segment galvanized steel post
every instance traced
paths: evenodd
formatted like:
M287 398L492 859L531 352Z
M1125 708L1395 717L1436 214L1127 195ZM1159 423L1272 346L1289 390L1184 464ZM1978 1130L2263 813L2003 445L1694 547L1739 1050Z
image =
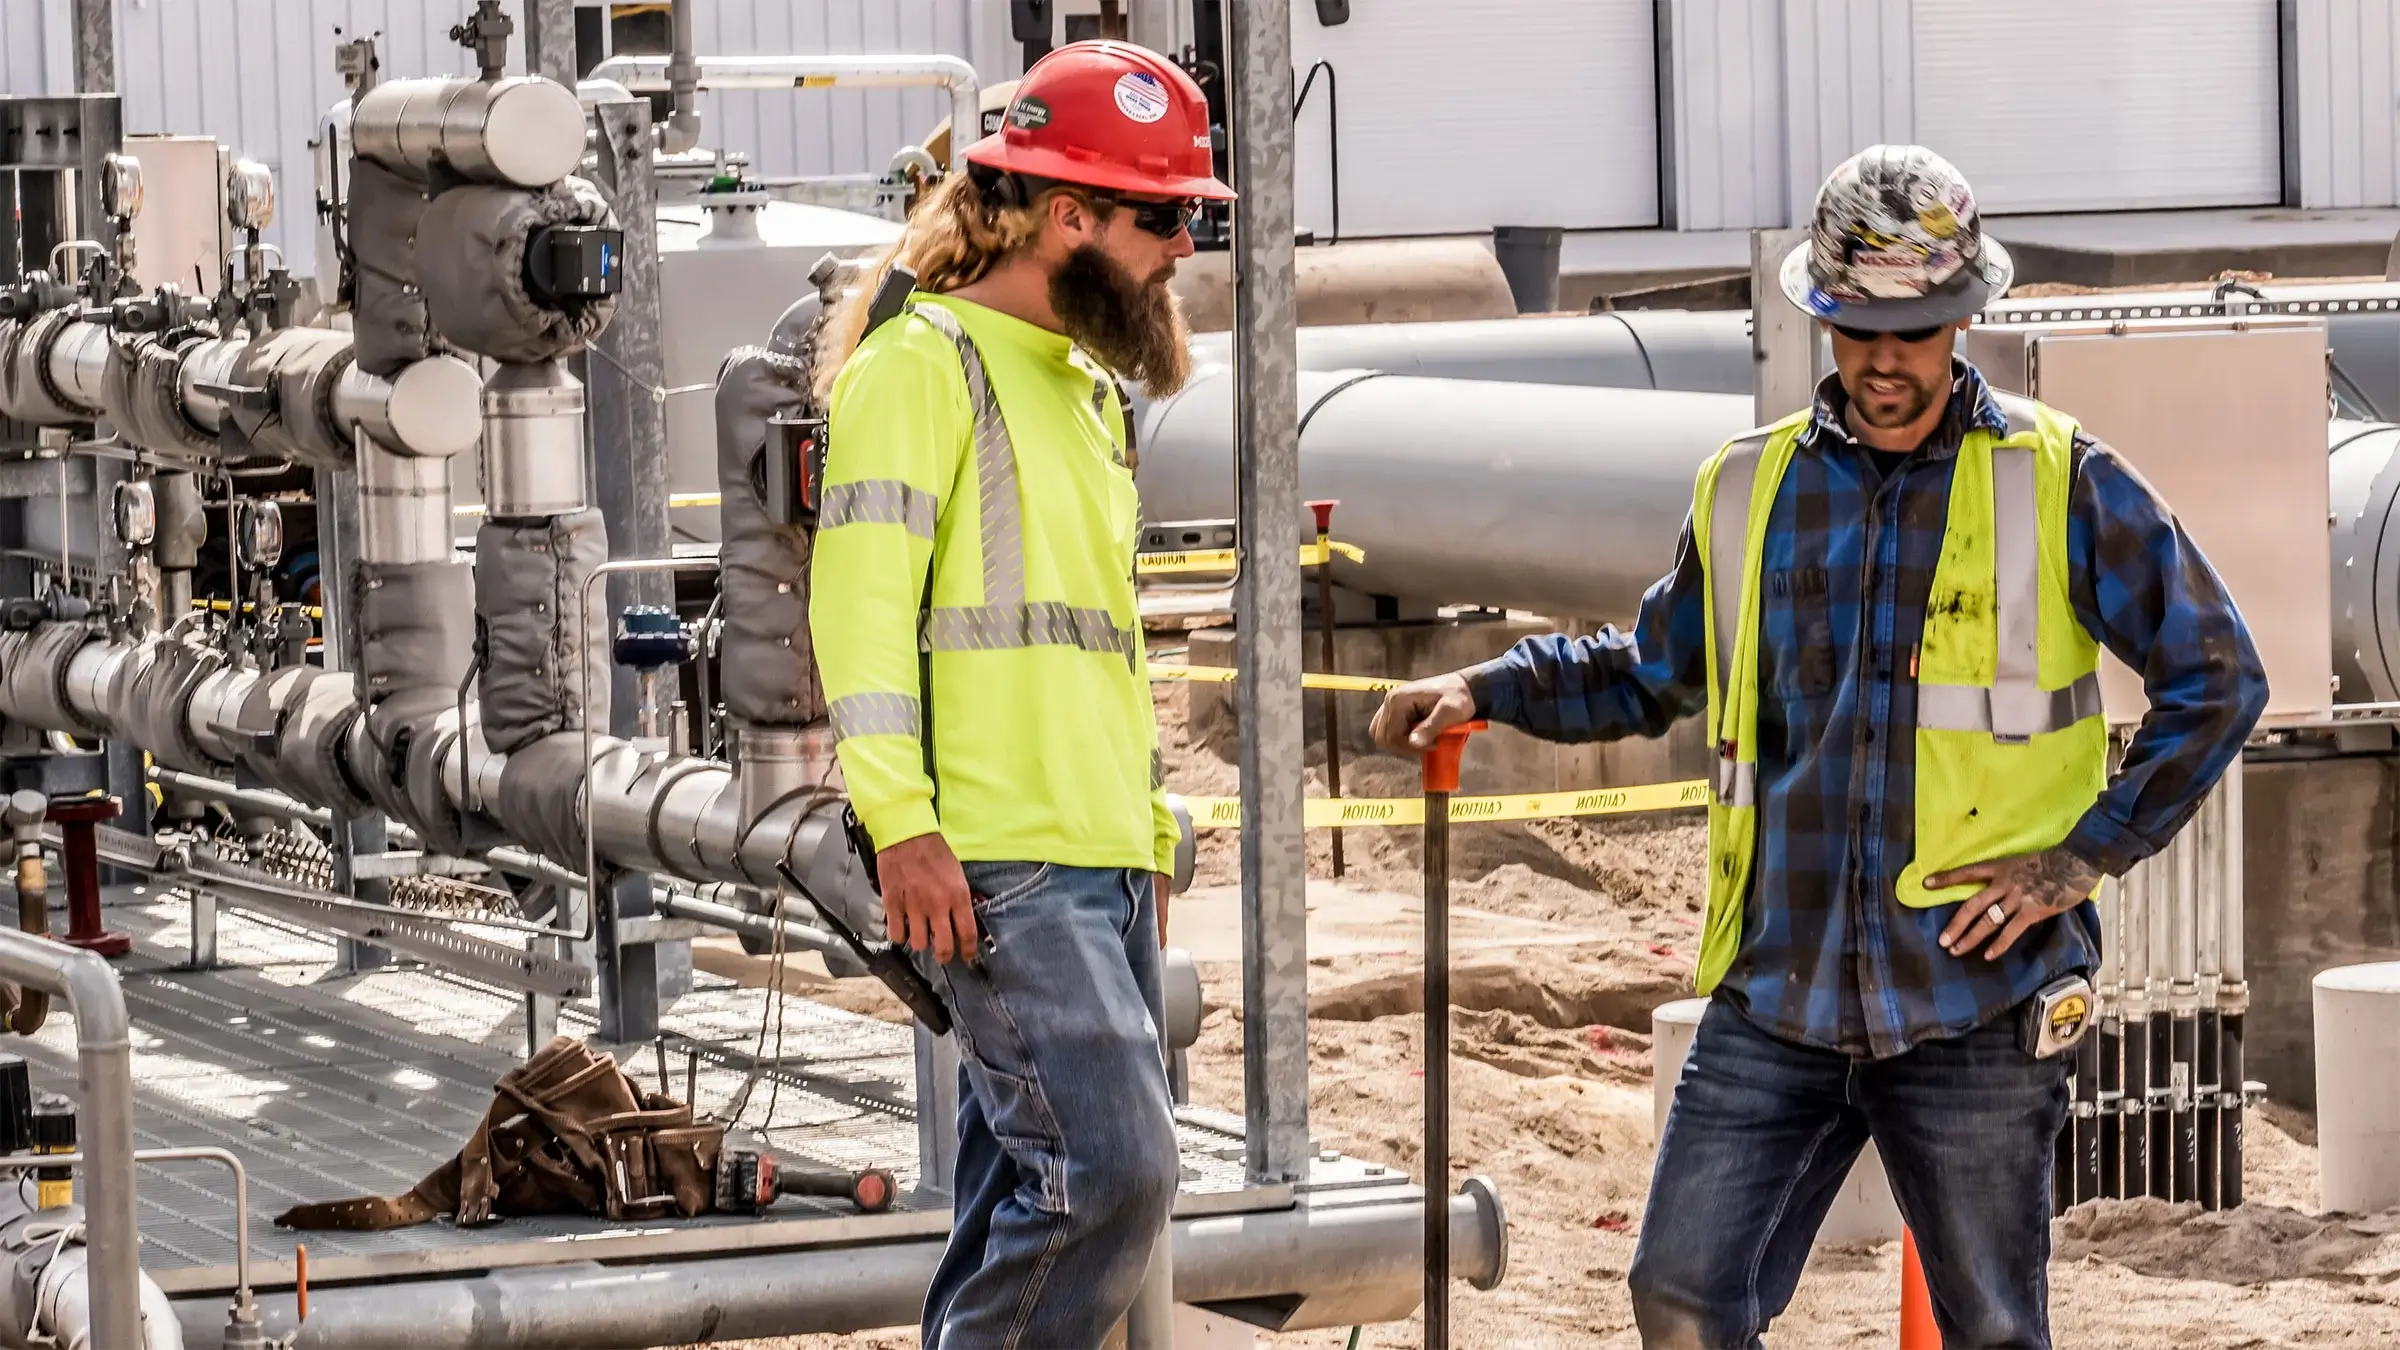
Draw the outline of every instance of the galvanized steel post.
M1234 229L1237 518L1244 555L1236 590L1242 825L1245 1091L1248 1175L1255 1185L1303 1181L1309 1164L1306 889L1304 839L1297 353L1294 266L1294 132L1288 109L1293 93L1289 0L1235 0L1229 7L1233 184L1240 193Z
M635 227L655 216L650 106L641 100L600 105L593 111L599 127L597 184L626 230L615 320L596 342L586 372L594 496L606 523L611 560L666 557L670 550L658 258L654 231ZM660 944L620 945L613 940L613 920L654 914L651 881L645 874L620 874L612 886L593 897L602 921L598 949L602 1040L645 1041L656 1036L659 1003L689 985L689 943L663 951ZM672 605L672 579L653 571L611 579L608 593L612 611L627 604ZM618 736L634 735L638 703L632 671L613 667L609 730Z
M525 65L528 72L548 78L573 89L577 82L575 6L572 0L524 0L524 19Z
M114 93L116 72L113 15L115 0L74 0L72 13L74 90L78 93Z

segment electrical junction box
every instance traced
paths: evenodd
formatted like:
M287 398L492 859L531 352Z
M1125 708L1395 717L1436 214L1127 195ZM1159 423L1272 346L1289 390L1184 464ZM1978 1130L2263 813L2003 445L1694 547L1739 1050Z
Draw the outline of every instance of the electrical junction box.
M2321 320L2262 317L1980 326L1967 332L1964 351L1997 389L2032 396L2070 416L2147 478L2225 580L2260 650L2271 687L2264 725L2325 718L2332 705L2329 489L2326 469L2328 404L2326 331ZM2104 709L2112 725L2137 722L2148 706L2139 675L2104 653L2102 676Z

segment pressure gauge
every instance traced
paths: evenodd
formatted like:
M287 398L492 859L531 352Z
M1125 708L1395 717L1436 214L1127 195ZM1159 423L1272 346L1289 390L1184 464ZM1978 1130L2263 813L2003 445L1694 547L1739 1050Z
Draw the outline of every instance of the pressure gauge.
M148 547L156 537L157 509L152 484L146 480L129 480L116 485L114 492L115 524L119 540L128 548Z
M243 565L255 569L271 568L280 562L284 547L284 529L279 505L271 500L245 502L240 514L239 548Z
M139 216L143 203L143 184L141 163L134 156L119 153L112 153L104 157L102 169L102 194L107 215L120 219L130 219Z
M275 187L271 169L254 160L239 160L232 165L227 174L227 217L235 228L245 230L266 230L275 219Z

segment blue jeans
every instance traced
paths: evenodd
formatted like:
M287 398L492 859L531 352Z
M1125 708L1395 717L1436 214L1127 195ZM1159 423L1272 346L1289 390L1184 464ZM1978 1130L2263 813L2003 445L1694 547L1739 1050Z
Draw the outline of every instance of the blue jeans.
M1927 1043L1877 1062L1781 1041L1760 1030L1722 994L1708 1008L1685 1066L1658 1154L1640 1242L1628 1282L1646 1350L1751 1350L1790 1301L1817 1230L1867 1140L1876 1142L1902 1215L1916 1236L1945 1350L2049 1350L2047 1295L2053 1145L2066 1114L2068 1055L2037 1061L2017 1047L2012 1014L1955 1039Z
M1177 1190L1180 1168L1160 1034L1163 1016L1153 874L1137 870L972 862L964 866L987 945L978 962L943 965L918 957L952 1012L962 1075L953 1229L927 1296L920 1337L925 1350L1081 1350L1095 1348L1131 1306Z

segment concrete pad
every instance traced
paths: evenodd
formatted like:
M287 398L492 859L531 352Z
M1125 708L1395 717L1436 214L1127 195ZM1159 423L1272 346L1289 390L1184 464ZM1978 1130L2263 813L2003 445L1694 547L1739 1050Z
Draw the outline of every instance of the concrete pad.
M1306 886L1309 915L1308 948L1311 958L1415 953L1422 949L1423 919L1421 897L1312 877ZM1169 912L1169 944L1189 950L1195 961L1238 962L1241 958L1241 892L1237 884L1197 888L1173 899ZM1583 946L1601 939L1552 923L1452 906L1451 945L1455 953L1547 946Z
M2096 286L2144 285L2209 280L2228 269L2267 272L2277 276L2382 276L2395 235L2400 235L2400 209L2376 208L2305 210L2278 208L2237 208L2208 210L2041 215L1995 218L1988 227L2016 255L2019 283L2054 282Z

